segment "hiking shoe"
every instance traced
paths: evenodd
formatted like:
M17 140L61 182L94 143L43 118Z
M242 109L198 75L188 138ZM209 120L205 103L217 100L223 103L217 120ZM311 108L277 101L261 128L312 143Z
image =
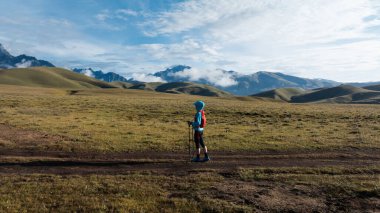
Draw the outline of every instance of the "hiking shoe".
M205 162L209 161L210 160L211 160L209 156L205 156L203 160Z
M198 157L194 157L191 161L192 162L200 162L202 160Z

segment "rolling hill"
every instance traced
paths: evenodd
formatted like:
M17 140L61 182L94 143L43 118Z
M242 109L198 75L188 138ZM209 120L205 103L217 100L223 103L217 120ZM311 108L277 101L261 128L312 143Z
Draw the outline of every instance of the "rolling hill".
M132 83L118 81L115 81L108 83L118 88L120 88L127 89L135 85Z
M136 89L152 91L168 93L179 94L185 94L205 96L222 97L231 97L232 95L226 92L211 86L207 85L198 84L189 82L177 82L165 83L157 82L153 82L151 83L143 83L137 84L131 87L128 88L131 89Z
M376 91L367 91L365 92L360 92L347 95L320 101L318 102L323 103L347 103L347 104L351 103L364 104L380 104L380 92Z
M380 84L376 85L372 85L364 87L363 88L368 90L379 91L380 91Z
M380 104L380 85L376 85L370 86L364 88L351 86L352 85L340 85L340 86L329 88L322 88L310 90L305 90L298 88L282 88L268 91L252 95L251 97L269 98L273 100L279 100L291 103L335 103L358 104Z
M135 89L151 91L156 91L156 88L160 85L165 84L161 82L150 82L148 83L141 83L135 84L132 86L128 88L131 89Z
M320 102L325 102L329 99L337 98L341 96L351 95L353 94L370 92L370 91L363 88L351 86L352 85L340 85L340 86L324 89L319 90L312 92L300 95L294 96L291 98L291 102L296 103Z
M102 81L68 70L60 68L42 67L32 67L30 68L22 68L6 69L0 70L0 84L4 84L24 86L43 87L55 88L76 89L99 88L112 88L135 89L168 93L181 94L185 94L205 96L226 97L232 96L228 93L211 86L185 82L161 83L162 82L140 83L135 84L126 82L114 82L110 83Z
M8 69L0 70L0 84L5 84L25 86L47 87L56 88L69 88L73 89L90 88L113 88L117 87L108 83L101 81L79 74L72 72L72 71L60 68L42 67L32 67L30 68L22 68Z
M231 94L224 91L208 85L205 85L187 82L170 82L172 83L167 83L157 86L155 91L162 92L180 94L184 94L197 95L204 96L223 97L228 97L232 96Z
M308 92L308 91L298 88L280 88L278 89L271 90L264 92L260 93L250 96L255 97L270 98L275 100L279 100L289 102L293 96L302 95Z

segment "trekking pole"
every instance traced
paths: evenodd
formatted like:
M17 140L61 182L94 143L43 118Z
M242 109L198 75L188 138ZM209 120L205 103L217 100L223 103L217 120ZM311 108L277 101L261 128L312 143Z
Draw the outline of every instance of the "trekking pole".
M191 140L191 144L194 144L192 145L191 160L192 160L194 156L195 151L196 149L194 143L194 130L195 129L191 128L191 135L192 139Z
M191 149L191 140L192 142L191 134L192 130L191 132L191 127L189 124L189 136L188 147L190 162L192 160Z

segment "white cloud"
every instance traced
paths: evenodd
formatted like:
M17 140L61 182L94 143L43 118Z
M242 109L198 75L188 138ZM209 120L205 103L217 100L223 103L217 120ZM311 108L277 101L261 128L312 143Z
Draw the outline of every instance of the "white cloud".
M93 72L89 69L86 69L81 72L81 73L89 77L94 77L94 76Z
M96 21L91 24L94 27L101 29L112 31L120 31L125 27L112 23L112 22L119 19L125 21L127 21L125 14L121 13L112 12L109 10L102 10L102 11L94 16L96 20Z
M26 54L50 61L59 66L72 67L97 67L101 69L131 76L131 73L150 73L175 64L185 64L203 71L211 72L217 68L233 70L247 74L260 70L277 71L295 74L306 77L314 77L331 79L339 81L357 81L380 80L380 50L380 5L378 0L244 0L188 0L152 10L120 8L105 10L99 8L80 15L80 20L76 17L52 16L44 14L45 8L34 9L28 4L22 4L23 10L13 10L0 15L0 43L4 43L13 55ZM220 86L234 83L219 76ZM109 36L99 35L99 29L110 29ZM147 38L142 36L144 32L152 37ZM134 26L143 26L140 31Z
M117 11L116 9L116 14L119 15L135 16L139 15L139 13L133 10L129 9L118 9Z
M197 1L187 1L175 4L170 10L157 14L155 18L144 22L150 31L146 34L152 36L183 37L183 41L194 40L200 46L204 45L212 47L216 54L211 54L204 51L201 55L196 48L188 49L188 54L192 56L195 63L199 61L227 69L231 69L246 73L251 73L258 70L278 70L284 72L292 72L302 76L328 78L340 81L348 81L352 80L365 81L373 78L368 73L380 70L379 59L379 53L376 49L380 40L380 12L378 2L369 0L346 0L342 1L318 0L290 0L286 1L278 0L201 0ZM169 50L173 44L160 46L159 50L165 50L157 54L163 57L167 56L163 52L174 52ZM368 30L377 26L378 30ZM347 76L347 72L353 73Z
M71 58L94 59L98 58L97 55L100 55L106 53L107 49L98 44L93 43L79 40L68 40L58 43L53 43L49 45L38 45L33 47L34 51L42 52L53 55L57 57L66 58Z
M133 73L132 76L133 79L138 81L145 82L165 82L164 80L159 77L154 76L145 74L143 73Z
M252 39L270 39L274 42L283 41L287 43L291 41L297 44L301 42L330 41L337 38L341 39L346 37L357 36L363 28L380 23L377 21L363 23L363 18L377 13L368 0L349 0L341 1L319 0L290 0L286 1L278 0L270 0L266 1L256 0L201 0L199 1L188 1L175 4L174 9L170 11L160 13L154 20L150 20L145 24L156 30L152 34L176 34L196 29L214 38L224 39L231 39L234 41L252 41ZM280 40L272 40L276 38Z
M220 56L218 50L219 47L216 45L209 45L205 43L201 43L193 39L186 39L180 43L162 44L147 44L141 45L141 48L145 50L150 56L157 60L172 61L172 64L178 64L178 60L182 63L188 63L194 65L195 62L204 64L209 63L213 63L219 60Z
M189 69L186 69L182 71L174 73L173 76L187 78L191 81L198 81L203 79L217 86L226 87L230 86L235 85L238 83L233 78L232 74L219 69L213 69L205 70L193 68Z
M31 66L32 64L32 62L30 61L28 61L24 59L19 63L18 63L14 65L18 68L26 68Z
M99 21L104 22L108 20L114 19L118 19L122 20L127 21L129 17L135 17L139 15L139 12L129 9L118 9L114 11L107 10L103 10L99 13L95 15L95 18Z
M231 1L204 0L200 1L187 1L175 4L172 10L160 13L152 20L147 21L144 25L157 29L150 34L154 35L159 34L163 34L178 33L201 27L219 21L224 17L228 17L236 13L242 13L246 8L246 3L252 2L249 0L240 1L237 5L236 1Z
M106 19L110 18L109 12L105 11L103 11L103 12L98 14L95 16L97 20L101 21L105 21Z

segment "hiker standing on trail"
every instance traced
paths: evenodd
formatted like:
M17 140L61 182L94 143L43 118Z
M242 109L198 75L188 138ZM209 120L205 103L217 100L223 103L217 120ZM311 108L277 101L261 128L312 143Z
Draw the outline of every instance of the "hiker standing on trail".
M194 122L190 121L188 122L189 126L192 126L194 130L194 140L196 147L196 157L192 159L192 162L201 162L200 155L200 145L204 149L204 153L205 157L204 157L203 161L209 161L210 159L208 155L207 145L206 147L204 143L203 136L204 128L206 124L206 119L204 110L205 104L203 101L197 101L194 103L195 107L196 111L197 111L194 117Z

